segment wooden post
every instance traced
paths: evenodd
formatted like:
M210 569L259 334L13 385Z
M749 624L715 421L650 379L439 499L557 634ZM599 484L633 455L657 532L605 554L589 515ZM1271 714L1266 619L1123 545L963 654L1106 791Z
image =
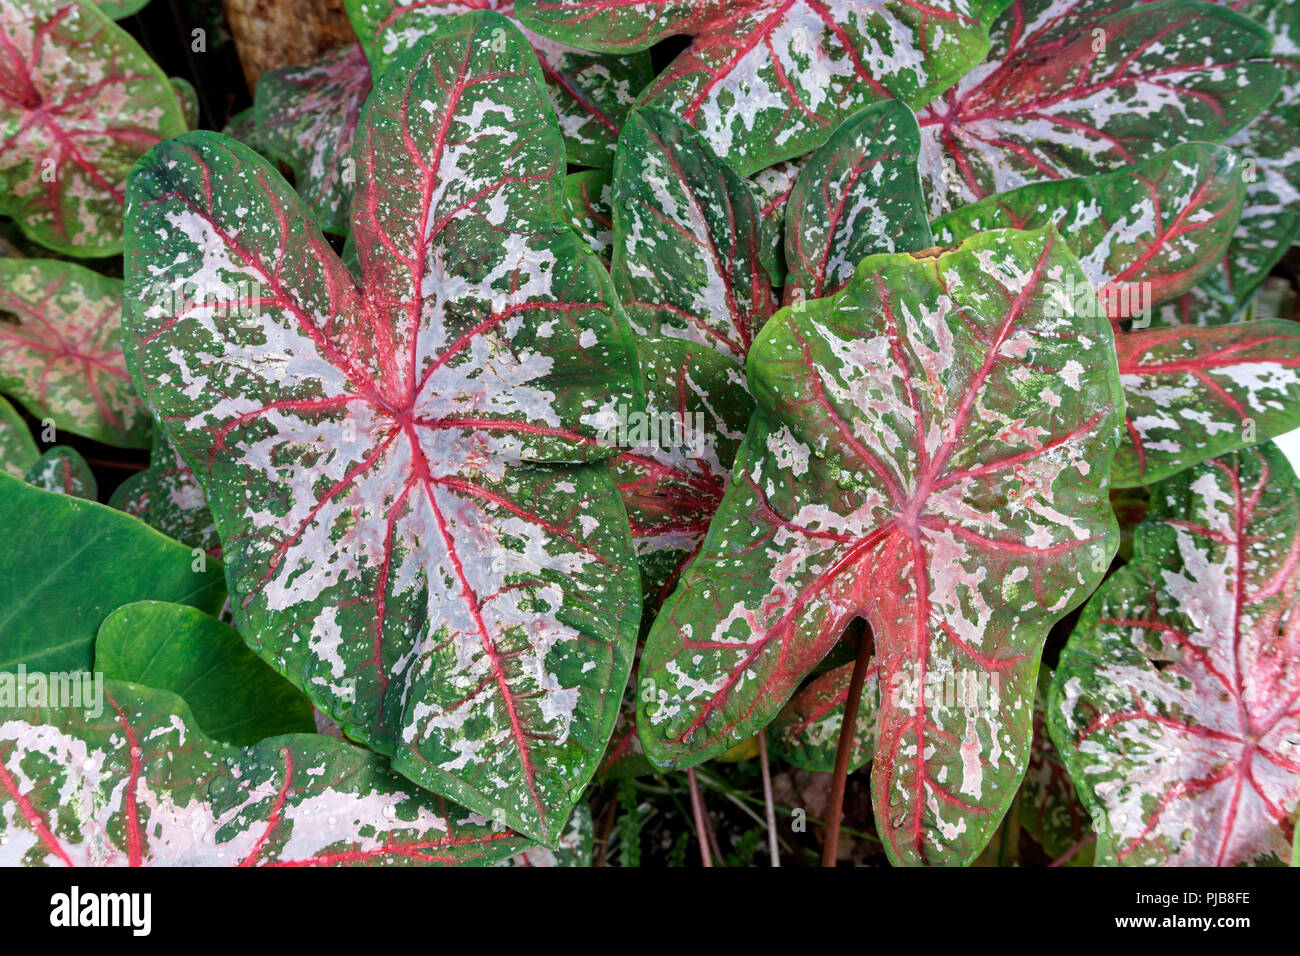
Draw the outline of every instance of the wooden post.
M355 41L355 35L346 14L343 0L223 0L223 4L249 90L253 90L258 79L266 70L285 65L309 62L333 47Z

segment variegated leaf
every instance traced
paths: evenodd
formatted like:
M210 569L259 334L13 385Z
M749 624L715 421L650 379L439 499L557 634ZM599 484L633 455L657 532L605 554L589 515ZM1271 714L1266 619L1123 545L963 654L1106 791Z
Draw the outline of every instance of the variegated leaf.
M498 866L513 866L551 868L591 867L593 858L594 826L590 809L584 801L576 806L555 850L542 846L535 846L497 863Z
M748 381L758 404L734 466L733 479L700 553L651 628L639 673L638 724L648 756L662 766L692 766L765 726L855 617L865 617L874 634L881 695L872 783L877 826L892 861L969 863L986 843L1014 795L1027 759L1037 658L1049 627L1092 592L1119 540L1107 499L1109 466L1118 437L1122 402L1109 325L1098 313L1076 314L1061 289L1086 279L1060 237L1049 227L1036 232L996 231L976 236L952 251L869 256L841 293L782 311L769 322L749 355Z
M281 67L267 72L258 80L254 110L257 138L269 153L287 164L294 172L295 187L316 216L323 231L339 234L346 232L349 209L356 174L351 153L360 108L371 89L370 67L360 44L353 44L333 49L308 65Z
M1300 487L1284 456L1272 445L1263 445L1210 461L1170 479L1153 489L1151 517L1138 528L1135 560L1115 573L1088 604L1060 659L1048 703L1048 727L1098 828L1098 857L1101 862L1137 865L1231 865L1287 862L1291 855L1294 817L1300 802L1300 631L1296 610L1300 575Z
M1033 738L1028 766L1019 795L1018 818L1020 825L1043 849L1047 855L1055 860L1075 851L1067 862L1073 866L1091 866L1094 856L1092 845L1080 847L1092 832L1091 818L1081 802L1060 754L1048 733L1046 719L1046 703L1052 675L1045 666L1040 671L1034 706Z
M186 131L182 107L168 79L128 34L84 0L0 0L0 211L16 219L29 239L73 256L107 256L122 251L122 213L125 179L134 161L160 139Z
M119 20L134 15L147 6L149 0L96 0L95 6L113 20Z
M52 419L56 428L122 447L147 448L151 424L127 373L121 342L123 283L67 261L4 258L0 260L0 389L19 401L36 419Z
M646 413L620 416L620 444L631 447L611 464L632 525L648 607L656 607L698 547L727 484L729 470L753 404L744 389L743 364L754 336L774 309L773 293L761 263L758 203L746 183L716 156L697 132L665 111L635 110L623 129L613 175L613 280L636 336L647 398Z
M608 166L612 161L619 131L638 94L653 77L649 54L625 53L618 55L593 54L523 30L538 56L562 133L569 162L585 166ZM434 32L449 16L475 9L488 9L514 17L514 0L346 0L349 14L373 65L379 70L397 54Z
M40 453L25 421L7 400L0 396L0 471L15 477L21 478L25 476L28 470L40 458Z
M694 3L638 0L518 0L519 15L530 28L561 41L593 49L644 49L668 34L692 33L694 40L643 92L638 103L668 110L697 128L725 161L744 174L805 154L823 143L839 122L868 103L897 98L918 109L962 76L983 57L989 45L987 18L1007 0L879 0L867 4L853 0L704 0Z
M773 286L779 287L784 285L787 268L784 255L786 210L790 193L802 167L800 159L781 162L761 170L749 177L748 181L759 201L761 257Z
M851 662L828 670L814 678L794 695L778 714L767 729L774 753L791 764L804 770L830 773L834 768L855 664ZM873 659L869 665L863 685L855 725L849 764L850 771L864 767L872 758L876 744L876 718L880 695L878 667Z
M610 188L611 177L609 169L592 169L566 175L564 190L564 201L568 221L573 225L602 260L608 262L612 252L613 229Z
M222 137L197 132L156 148L132 176L127 258L132 371L172 441L204 487L223 545L238 625L252 647L299 686L353 737L393 757L394 767L419 783L548 843L557 839L609 736L629 669L639 613L636 573L624 512L604 464L579 464L611 453L596 440L601 424L637 402L632 342L603 266L562 219L563 149L530 47L510 22L492 12L451 20L430 40L398 57L364 105L354 148L359 178L352 227L362 279L360 286L312 225L297 197L257 155ZM183 288L201 279L228 288L252 284L258 291L258 314L228 318L205 306L178 312L150 305L149 287Z
M788 270L784 292L786 304L833 294L849 282L858 263L868 255L883 252L907 252L930 248L933 244L917 169L921 138L914 114L900 101L887 101L860 111L839 126L824 145L805 163L790 194L786 213L785 260Z
M1187 290L1218 264L1237 226L1245 199L1246 187L1241 160L1231 149L1199 143L1182 144L1151 159L1105 174L1028 185L957 209L934 222L935 240L945 245L990 228L1037 228L1052 222L1075 253L1108 315L1115 321L1138 317L1135 326L1150 322L1152 307Z
M1148 484L1180 470L1300 426L1300 326L1287 320L1263 320L1206 328L1157 328L1118 335L1116 342L1127 407L1125 433L1111 472L1116 486Z
M422 791L392 772L383 758L351 744L312 734L285 735L241 748L203 736L184 702L173 694L119 681L105 681L97 704L85 709L32 706L7 708L0 723L0 864L32 866L227 866L458 865L487 863L518 852L528 843L515 834Z
M1033 182L1104 172L1151 157L1161 150L1188 140L1219 142L1241 129L1275 97L1281 81L1280 72L1268 57L1270 37L1264 29L1231 10L1188 0L1137 6L1112 12L1113 2L1088 15L1089 0L1019 0L996 21L990 57L920 115L923 143L921 167L935 217L957 206Z
M113 507L133 515L171 538L218 558L221 554L221 543L202 487L189 466L168 440L162 429L155 429L149 469L127 478L115 491L109 503Z
M81 455L73 448L66 446L55 446L46 451L26 473L25 478L29 483L45 490L94 501L98 498L98 487L93 471Z

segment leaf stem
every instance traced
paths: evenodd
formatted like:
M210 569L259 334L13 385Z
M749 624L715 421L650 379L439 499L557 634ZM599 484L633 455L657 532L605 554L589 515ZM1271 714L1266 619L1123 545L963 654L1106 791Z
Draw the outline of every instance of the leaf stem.
M708 834L705 827L703 802L694 768L688 768L686 772L696 832L701 854L702 865L709 868L713 866Z
M846 701L843 720L838 742L831 794L827 814L827 828L823 851L823 867L835 867L837 863L839 837L843 813L843 807L849 763L854 744L855 728L863 687L874 642L864 639L859 644Z
M780 866L779 850L777 842L777 836L771 774L766 737L766 730L762 729L758 732L760 764L763 787L768 843L771 865L774 869Z

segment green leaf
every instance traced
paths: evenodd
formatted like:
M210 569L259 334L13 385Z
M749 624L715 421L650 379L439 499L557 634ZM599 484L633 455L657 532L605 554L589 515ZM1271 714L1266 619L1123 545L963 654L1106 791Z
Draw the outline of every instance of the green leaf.
M613 175L613 251L611 275L636 336L647 401L645 412L621 415L619 445L630 447L610 465L629 514L648 608L657 606L697 549L722 494L753 403L744 390L743 363L754 336L774 310L770 280L761 263L759 204L744 180L716 156L698 132L661 110L636 110L623 129Z
M113 20L119 20L134 15L148 5L149 0L96 0L95 5L98 9Z
M187 130L198 129L200 108L197 91L190 82L180 77L170 77L169 81L179 101Z
M1019 795L1018 819L1020 824L1054 861L1074 849L1091 834L1091 818L1079 798L1064 762L1047 729L1046 707L1052 673L1044 666L1040 671L1034 705L1033 737L1029 762ZM1078 849L1065 865L1078 867L1093 865L1095 849L1090 845Z
M1241 129L1275 97L1281 82L1280 72L1268 57L1271 34L1231 9L1189 0L1121 7L1102 3L1099 10L1045 0L1020 0L996 21L989 58L919 115L923 141L921 169L934 217L961 205L1034 182L1105 172L1152 157L1162 150L1187 141L1221 142Z
M594 839L594 826L590 809L585 802L580 802L575 808L561 836L557 847L553 850L543 846L535 846L496 864L498 866L549 867L590 867L593 861Z
M785 304L831 295L849 282L858 263L868 255L885 252L907 252L930 248L933 244L917 169L921 137L914 114L902 102L888 101L867 108L847 119L807 161L790 193L786 212L785 261L789 270L785 290Z
M773 286L784 286L787 266L784 255L785 233L785 218L788 198L801 169L800 161L783 161L753 174L748 181L759 202L761 258Z
M564 193L565 210L568 220L597 255L608 263L612 251L613 231L610 188L611 182L610 171L606 169L593 169L570 174L565 178Z
M110 612L123 604L143 600L163 600L188 604L215 615L225 599L221 565L211 560L198 561L189 549L167 539L135 519L103 505L41 490L0 474L0 525L14 546L0 549L0 672L11 671L20 663L30 671L66 671L90 669L95 632Z
M221 544L203 488L189 466L168 440L161 429L154 429L150 468L129 478L120 485L109 502L110 506L129 513L171 538L193 548L198 548L210 556L221 558Z
M1048 701L1048 728L1098 828L1098 860L1104 864L1221 866L1287 863L1292 850L1293 820L1300 804L1300 721L1294 704L1300 693L1300 632L1295 623L1300 587L1300 485L1281 451L1270 443L1206 462L1153 488L1150 517L1137 528L1134 561L1114 573L1088 603L1061 656Z
M314 213L323 231L339 234L346 232L356 170L351 167L351 151L361 105L371 90L370 66L360 45L355 43L330 50L308 65L282 67L267 71L257 82L254 111L257 141L273 156L283 161L294 171L295 188Z
M13 217L30 239L64 254L85 257L114 255L122 251L122 221L125 180L132 164L158 140L185 132L185 119L177 96L168 79L130 36L89 3L78 0L25 0L0 6L0 213Z
M642 93L637 104L663 108L696 127L724 160L745 175L820 146L838 123L862 107L885 99L898 99L918 109L976 65L989 48L988 25L983 18L1006 1L942 0L921 5L900 0L868 4L844 0L764 0L690 4L660 0L519 0L519 16L528 27L559 41L596 50L641 50L673 34L691 34L695 39Z
M521 29L537 55L563 136L568 161L581 166L608 167L613 160L618 133L638 94L654 76L649 54L596 55ZM399 53L433 34L453 16L476 9L491 9L509 17L515 15L512 0L409 0L347 0L347 9L357 33L377 73Z
M638 725L647 755L660 766L687 767L707 759L764 727L855 618L864 616L873 632L882 689L871 784L877 825L891 861L968 863L978 855L1014 796L1028 757L1034 680L1047 629L1092 592L1115 550L1119 537L1107 497L1109 464L1117 443L1122 401L1109 324L1098 313L1075 313L1061 288L1085 281L1076 259L1050 227L1032 232L1006 230L980 234L952 251L868 256L840 294L781 311L769 322L750 353L747 378L758 404L733 469L733 479L701 550L650 630L639 673ZM955 707L944 689L951 678L964 705Z
M97 482L91 468L75 449L65 446L55 446L46 451L24 476L27 482L44 490L96 501L98 496Z
M603 266L562 218L563 150L533 54L520 33L498 14L479 13L452 20L421 46L399 56L365 102L354 147L358 176L352 228L362 280L359 285L314 226L298 196L252 151L213 133L192 133L156 148L133 173L127 246L129 362L145 398L203 487L222 541L237 625L251 646L355 739L393 757L394 768L424 786L548 843L554 842L600 759L630 667L640 607L630 534L597 437L617 407L638 405L632 340ZM154 304L201 276L224 287L258 287L259 314L228 321L205 306L178 312Z
M57 428L117 446L137 448L148 446L151 423L130 381L121 347L122 282L69 262L47 259L0 258L0 316L9 315L13 321L0 321L0 388L20 402L37 420L52 419Z
M768 727L767 731L774 753L791 764L804 770L828 773L834 770L855 663L851 662L828 670L814 678L791 698ZM876 716L879 704L878 667L874 660L869 665L863 685L850 756L849 771L856 770L866 765L872 758L876 743Z
M306 698L247 648L236 630L192 607L156 601L131 603L115 610L100 625L94 647L94 669L108 678L173 692L184 699L202 733L214 739L243 746L280 734L315 731L312 709Z
M27 425L22 417L7 400L0 396L0 471L15 477L24 477L29 469L40 458L40 453Z
M351 744L314 734L292 734L241 748L210 739L200 731L184 701L170 693L107 680L97 709L26 707L8 710L0 735L0 864L11 866L217 866L468 865L488 863L519 852L528 844L520 837L416 788L390 770L385 759Z

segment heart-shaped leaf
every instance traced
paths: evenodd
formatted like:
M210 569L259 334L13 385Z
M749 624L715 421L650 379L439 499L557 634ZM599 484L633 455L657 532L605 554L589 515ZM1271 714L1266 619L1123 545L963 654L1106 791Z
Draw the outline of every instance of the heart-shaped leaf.
M248 642L354 738L393 756L393 767L427 787L549 843L556 839L607 741L629 671L639 613L637 579L625 515L605 465L572 464L609 455L596 433L620 406L637 407L632 343L605 269L562 219L563 150L531 48L509 21L490 12L450 20L431 41L398 57L363 107L354 149L358 176L352 231L363 281L359 287L286 185L258 156L226 138L197 132L160 146L141 162L131 180L127 259L131 372L205 490L223 545L237 624ZM218 321L206 306L178 313L151 304L150 287L183 287L201 278L229 288L251 284L260 290L258 316Z
M1023 0L1014 4L996 21L989 58L919 115L923 138L922 175L930 194L932 215L1036 181L1104 172L1154 156L1159 151L1189 140L1219 142L1238 131L1275 97L1281 81L1279 69L1267 58L1271 39L1266 30L1233 11L1204 3L1178 0L1086 16L1076 3Z
M1127 407L1124 438L1112 468L1112 481L1117 486L1147 484L1203 461L1300 427L1300 326L1287 320L1261 320L1206 328L1158 328L1118 335L1116 342Z
M611 275L636 336L647 401L645 414L622 415L620 443L632 447L613 461L612 468L631 521L648 606L655 607L697 549L721 496L753 403L744 390L743 363L754 335L772 312L775 300L761 260L758 203L743 179L715 155L699 133L665 111L639 109L628 120L620 140L612 184L614 227Z
M168 79L130 36L89 3L78 0L25 0L0 4L0 212L15 218L30 239L70 256L107 256L121 252L124 183L132 164L158 140L186 131L182 108Z
M934 222L935 240L945 245L985 230L997 228L1036 228L1053 223L1077 256L1109 316L1116 321L1140 315L1149 323L1152 307L1187 290L1218 264L1237 226L1245 200L1246 186L1241 159L1228 148L1191 142L1111 173L1032 184L958 208Z
M390 770L385 759L353 745L315 734L287 734L242 749L205 737L184 702L173 694L118 681L105 681L98 710L34 706L10 709L0 729L0 865L213 866L462 865L488 863L517 853L528 844L518 836L416 788Z
M65 446L56 446L46 451L26 473L25 481L41 489L93 501L97 500L98 492L97 483L92 470L85 460L75 449Z
M773 752L789 763L804 770L830 773L834 768L855 665L851 662L828 670L816 677L794 695L768 727ZM879 701L878 667L873 660L868 666L856 719L849 765L850 771L859 769L872 759L876 741L876 718Z
M873 253L922 250L933 245L917 169L921 137L914 114L902 102L887 101L861 111L841 124L826 143L807 160L790 194L786 212L785 259L788 270L784 294L786 304L833 294L849 282L859 261Z
M0 317L7 313L14 321L0 321L0 388L23 404L36 419L52 419L57 429L69 431L109 444L137 448L149 446L150 420L129 379L121 346L122 283L78 265L57 260L0 258Z
M4 527L7 541L40 543L39 547L0 547L0 672L12 672L20 663L30 670L60 671L89 670L93 643L98 626L113 609L132 601L159 600L188 604L215 615L226 599L220 564L193 555L191 550L167 539L134 518L99 504L41 490L0 474L0 527Z
M40 458L40 453L25 421L7 400L0 396L0 471L15 477L24 477L29 469Z
M280 67L264 73L257 83L254 114L258 140L270 154L286 163L294 172L295 188L313 211L323 231L341 234L346 231L355 172L350 166L352 147L360 108L371 89L370 67L361 46L355 43L333 49L308 65Z
M280 734L314 731L311 703L296 689L249 650L236 630L190 606L153 601L131 603L115 610L99 627L94 647L94 669L108 679L124 681L171 692L184 699L202 733L217 740L243 746Z
M1074 257L1051 227L1036 232L998 231L977 235L953 251L869 256L840 294L781 311L769 322L750 353L747 378L758 404L735 463L732 482L701 550L650 630L640 669L638 724L648 757L662 766L693 766L764 727L855 617L865 617L873 630L881 694L872 780L877 826L892 861L970 862L986 843L1015 793L1028 755L1034 681L1041 645L1051 625L1092 592L1119 540L1107 499L1109 464L1117 444L1122 402L1109 325L1101 314L1075 313L1062 288L1086 281ZM950 679L957 685L958 704L943 691Z
M1230 865L1286 862L1290 858L1294 816L1300 803L1300 718L1294 705L1300 693L1300 632L1295 615L1300 579L1300 487L1284 456L1273 445L1263 445L1204 463L1153 488L1150 518L1138 528L1134 561L1116 572L1088 603L1061 657L1048 700L1048 727L1098 828L1098 857L1101 862L1137 865Z
M214 557L221 557L221 543L202 487L189 466L167 439L161 429L154 430L150 467L123 482L114 493L109 503L113 507L133 515L171 538Z
M708 0L698 3L630 0L519 0L516 7L525 25L559 41L594 50L643 50L671 34L692 34L695 40L643 92L638 103L668 110L699 130L724 160L745 175L820 146L839 122L868 103L895 98L919 109L979 62L989 45L987 19L1005 4L1005 0L940 0L924 4L903 0L866 4L845 0Z
M524 29L524 33L537 54L564 139L568 162L586 166L607 166L612 162L619 130L638 93L654 78L649 54L594 55ZM422 38L432 34L451 16L476 9L490 9L507 16L514 16L514 0L347 0L349 15L376 71L383 69L397 53L419 43Z

